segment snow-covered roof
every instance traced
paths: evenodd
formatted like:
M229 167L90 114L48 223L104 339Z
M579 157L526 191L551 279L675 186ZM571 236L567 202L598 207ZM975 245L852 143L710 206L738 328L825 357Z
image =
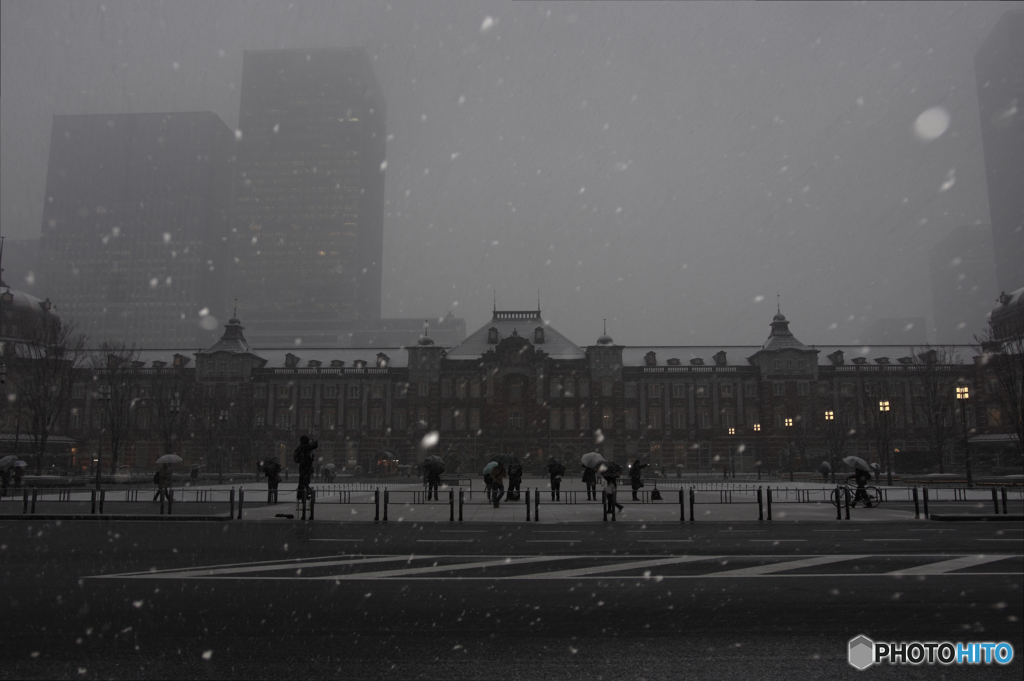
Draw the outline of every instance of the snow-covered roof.
M726 366L750 366L746 358L759 350L760 346L627 346L623 348L623 367L638 367L647 366L646 357L649 352L655 352L656 366L668 366L668 359L679 359L682 366L691 366L691 360L696 359L702 360L704 366L715 366L714 355L722 351L726 352Z
M489 329L496 328L499 342L512 335L514 331L532 343L534 339L534 330L538 327L544 328L544 343L535 344L536 349L542 351L554 359L585 359L586 352L576 345L543 320L540 310L535 311L495 311L489 322L469 335L460 343L446 353L446 359L457 360L478 359L485 353L494 348L495 344L488 342Z

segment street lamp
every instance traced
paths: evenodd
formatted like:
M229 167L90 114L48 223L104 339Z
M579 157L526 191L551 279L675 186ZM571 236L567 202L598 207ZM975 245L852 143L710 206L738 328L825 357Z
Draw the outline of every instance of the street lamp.
M884 446L884 458L887 475L887 485L892 486L892 480L890 458L889 433L888 420L890 409L890 404L888 400L879 400L879 405L880 419L882 431L882 443Z
M734 445L731 442L729 448L729 453L730 457L729 466L732 478L735 479ZM728 434L733 437L736 433L736 430L733 426L728 428Z
M753 430L758 434L757 438L758 440L757 459L758 480L760 480L762 475L761 467L762 465L761 456L763 456L763 439L760 435L761 428L760 423L755 423L753 426Z
M105 428L108 405L111 398L111 388L107 385L99 385L98 399L100 403L102 411L101 424L96 464L96 489L99 490L101 486L102 445Z
M961 401L961 412L963 428L965 448L965 464L968 489L973 487L973 481L971 467L967 425L967 412L969 396L969 388L966 386L956 386L956 398Z
M223 484L223 442L219 442L218 453L218 483ZM228 419L228 412L225 408L219 411L218 421L222 424L226 423ZM223 425L220 429L223 430Z
M785 418L785 424L787 435L787 452L790 482L793 482L794 478L793 471L793 465L791 447L792 446L791 439L791 431L793 424L793 418Z

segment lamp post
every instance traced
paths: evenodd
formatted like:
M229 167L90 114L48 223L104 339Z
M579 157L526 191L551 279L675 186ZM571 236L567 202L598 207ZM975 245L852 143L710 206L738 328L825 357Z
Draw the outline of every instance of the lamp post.
M102 449L103 439L105 429L108 404L111 398L111 391L110 386L104 385L99 386L98 399L102 408L101 425L96 464L96 489L99 490L101 485Z
M734 455L735 447L731 441L730 444L729 453L730 459L729 464L731 476L735 480L735 466ZM728 427L728 433L730 436L734 436L737 430L733 427Z
M223 484L223 442L220 440L218 448L218 483ZM228 421L228 412L225 408L219 411L218 419L220 424L223 424L220 428L221 432L223 429L223 425Z
M968 488L972 488L973 484L967 426L967 412L969 397L969 388L966 386L956 386L956 398L960 400L965 449L965 463L967 482Z
M762 462L761 458L763 455L763 437L761 434L761 428L760 423L754 423L753 428L756 434L758 444L757 449L757 461L756 461L758 476L758 480L761 480L762 474Z
M884 447L884 462L886 467L887 477L887 485L892 486L892 479L890 459L889 428L889 420L890 404L888 400L879 400L879 416L881 431L881 442Z
M793 465L792 453L791 449L792 445L792 440L791 436L793 424L793 418L785 418L785 424L787 436L787 453L789 472L790 483L794 481Z

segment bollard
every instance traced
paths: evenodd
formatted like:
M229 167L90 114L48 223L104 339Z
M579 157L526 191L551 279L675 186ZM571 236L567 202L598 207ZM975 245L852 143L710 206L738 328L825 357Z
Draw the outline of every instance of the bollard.
M159 498L160 503L159 512L160 516L164 515L164 499L162 493Z
M845 512L845 519L850 521L850 511L851 501L849 496L850 492L849 487L844 486L844 490Z
M757 490L758 515L758 520L763 522L763 499L762 488L759 486Z
M835 503L837 511L837 520L842 520L843 493L839 485L837 485L834 492L835 496Z
M460 523L463 522L463 515L464 495L464 491L460 486L458 500L459 517L458 519Z
M915 486L913 489L913 498L915 510L915 519L920 519L919 496L917 487Z
M602 488L602 495L601 499L602 503L603 522L607 522L608 518L608 506L606 496L606 491Z
M692 486L689 491L690 522L695 522L695 511L694 513L695 495L694 489Z
M305 521L307 512L307 498L305 493L303 493L301 499L301 515L300 520Z
M1004 486L1001 490L1001 498L1002 502L1003 514L1008 514L1007 507L1007 494L1006 489Z
M97 508L97 503L96 505L97 499L96 491L94 488L91 492L91 514L96 514ZM34 507L33 512L34 514Z
M380 510L380 491L379 487L375 489L375 514L374 521L375 523L379 522Z
M244 491L244 488L240 488L239 491L238 510L237 519L241 520L243 516Z
M449 496L450 516L449 521L454 522L455 503L454 496L454 489L449 488Z
M923 498L924 518L929 520L929 506L928 508L929 496L928 489L925 485L923 488Z
M231 487L229 497L229 519L234 519L235 511L235 491L234 487ZM304 517L305 511L303 507L303 519Z
M389 493L389 489L385 488L384 492L383 505L383 522L388 522L388 513Z
M530 496L530 491L528 487L525 492L526 517L526 521L529 522L531 521Z
M772 520L772 491L769 485L767 488L767 520L770 521Z
M992 500L994 507L994 513L998 515L999 513L999 508L997 492L995 487L991 488L992 496Z
M23 495L23 514L27 514L29 507L29 491L27 487L25 487Z
M541 495L538 489L534 487L534 522L539 522L539 511L540 499Z
M685 495L684 491L681 487L679 490L680 522L685 522Z
M309 520L311 523L314 519L315 506L316 492L315 490L310 490L309 495ZM241 518L241 509L238 517Z
M103 510L105 498L105 488L101 488L100 492L99 503L99 513L103 515Z

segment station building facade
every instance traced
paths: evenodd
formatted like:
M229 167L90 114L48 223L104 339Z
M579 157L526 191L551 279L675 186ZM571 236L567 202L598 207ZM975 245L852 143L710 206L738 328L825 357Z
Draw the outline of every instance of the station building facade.
M490 321L453 346L443 347L425 334L414 346L393 348L255 349L246 342L241 321L231 318L219 343L199 352L144 350L136 361L140 415L133 443L121 460L136 469L151 468L157 456L175 450L189 463L251 472L259 461L275 457L288 467L299 435L308 434L320 440L320 464L385 473L422 461L424 437L435 432L439 439L431 452L445 457L451 470L474 472L496 452L513 452L530 467L554 458L570 464L592 449L624 464L639 456L667 474L813 471L823 462L854 454L899 472L962 468L961 405L970 437L1006 430L999 406L970 346L945 347L941 351L893 346L807 346L795 337L782 313L775 316L767 340L760 346L624 346L604 334L591 345L578 346L545 321L540 311L495 311ZM65 431L93 450L100 431L93 376L85 376L72 397ZM944 380L943 435L936 441L929 384ZM1012 443L986 465L1021 465ZM953 385L967 387L971 399L958 403L953 396Z

